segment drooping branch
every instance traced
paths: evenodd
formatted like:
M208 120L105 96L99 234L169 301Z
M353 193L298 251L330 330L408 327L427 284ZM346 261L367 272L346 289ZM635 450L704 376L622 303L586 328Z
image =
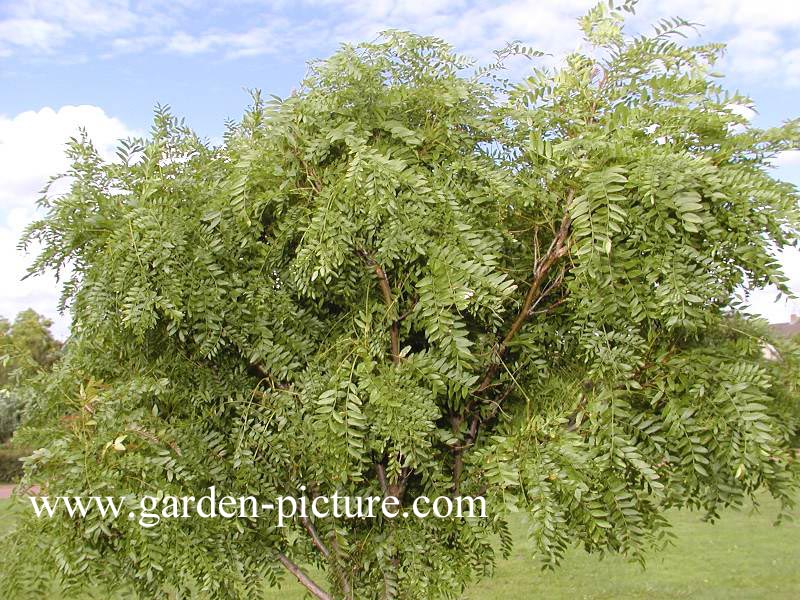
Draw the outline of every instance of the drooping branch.
M318 600L331 600L331 596L320 587L305 573L283 553L278 553L278 559L281 563L298 581L302 585Z
M345 570L342 569L338 571L337 575L340 580L342 592L345 600L354 600L354 594L353 596L352 586L350 582L350 578ZM335 531L331 539L331 544L336 557L338 558L342 556L342 551L338 544Z

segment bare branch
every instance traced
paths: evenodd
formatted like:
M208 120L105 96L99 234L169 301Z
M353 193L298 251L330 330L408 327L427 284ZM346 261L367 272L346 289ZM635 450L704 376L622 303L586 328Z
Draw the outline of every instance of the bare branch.
M311 538L312 542L317 549L327 558L330 556L330 552L319 536L312 522L305 516L301 516L300 520L306 530Z
M278 559L281 563L298 581L302 585L318 600L331 600L331 596L321 588L293 562L283 553L278 553Z
M566 241L568 237L571 220L566 210L558 231L548 251L541 262L537 266L534 271L534 276L521 308L515 320L501 343L500 347L501 353L521 329L530 312L533 302L538 298L541 287L552 265L567 252ZM571 204L572 193L570 192L567 204Z

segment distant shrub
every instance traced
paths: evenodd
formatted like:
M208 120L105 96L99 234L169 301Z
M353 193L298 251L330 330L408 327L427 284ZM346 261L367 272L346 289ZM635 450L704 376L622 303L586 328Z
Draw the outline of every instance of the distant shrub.
M21 458L31 453L27 450L14 448L0 447L0 483L6 483L15 482L22 476L22 464L20 461Z

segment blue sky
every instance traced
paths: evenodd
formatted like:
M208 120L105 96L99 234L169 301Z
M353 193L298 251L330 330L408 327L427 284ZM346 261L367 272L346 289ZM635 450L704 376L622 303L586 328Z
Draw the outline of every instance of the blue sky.
M64 169L63 143L83 124L97 145L111 157L116 138L147 132L155 103L168 104L201 134L213 140L221 135L225 119L239 117L248 101L247 89L259 88L268 93L286 96L304 75L306 60L328 56L340 43L373 39L381 29L398 28L438 35L479 60L490 56L491 50L515 39L559 57L581 45L576 20L594 0L537 1L533 0L447 0L401 1L307 0L287 1L231 0L204 2L189 0L0 0L0 253L0 314L10 316L29 305L55 319L58 334L65 335L68 321L55 313L57 293L52 279L18 282L29 259L14 250L21 228L35 216L34 201L47 176ZM800 90L800 0L642 0L630 25L633 31L643 30L657 18L678 15L703 24L696 40L726 42L730 48L721 69L726 73L726 86L748 93L756 103L755 124L766 127L800 115L796 99ZM754 295L753 308L773 321L783 321L800 307L797 302L773 304L774 290ZM800 152L779 156L776 172L784 179L800 185ZM796 293L800 294L800 254L793 252L782 257Z

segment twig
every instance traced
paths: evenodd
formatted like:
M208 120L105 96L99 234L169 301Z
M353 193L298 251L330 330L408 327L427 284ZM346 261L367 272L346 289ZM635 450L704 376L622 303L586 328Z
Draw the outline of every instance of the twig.
M545 314L550 312L559 306L563 304L569 299L566 295L558 300L550 304L546 308L536 311L534 311L530 314Z
M397 321L400 322L402 321L412 314L418 302L419 298L418 296L415 296L410 307L407 311L402 314L403 315L398 316Z

